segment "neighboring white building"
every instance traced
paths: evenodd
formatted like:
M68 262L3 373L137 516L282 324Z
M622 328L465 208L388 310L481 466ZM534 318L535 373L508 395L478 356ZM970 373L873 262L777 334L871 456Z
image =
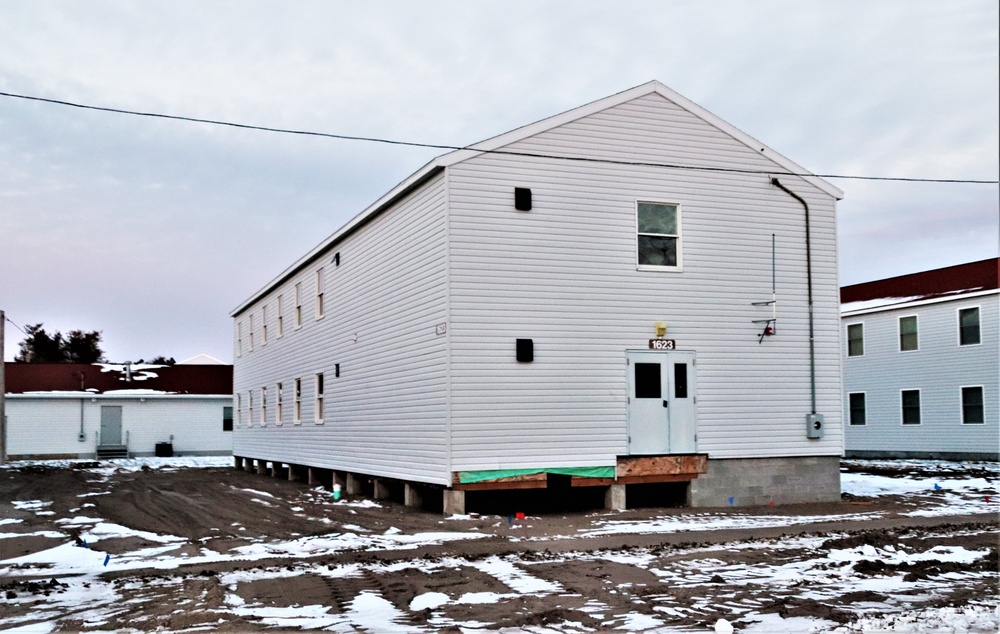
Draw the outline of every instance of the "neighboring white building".
M376 496L392 482L404 482L408 502L427 486L445 489L445 510L462 510L466 490L564 485L609 487L608 505L624 505L624 484L687 481L687 502L695 507L840 499L839 460L843 452L835 204L842 192L809 172L656 81L439 157L413 174L233 310L237 422L233 450L238 462L299 476L305 466L351 485L374 476Z
M1000 393L1000 291L998 287L998 258L843 287L841 292L844 333L844 403L846 454L857 457L1000 459Z
M28 364L6 363L7 454L10 459L121 457L170 453L174 455L227 455L232 453L232 366L204 365L171 366L104 364Z

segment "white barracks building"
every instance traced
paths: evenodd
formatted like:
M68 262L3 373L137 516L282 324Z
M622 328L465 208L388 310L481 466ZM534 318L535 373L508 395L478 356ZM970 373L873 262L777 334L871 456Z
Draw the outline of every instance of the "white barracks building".
M492 489L601 487L608 507L624 508L630 485L666 483L691 507L840 500L839 461L843 451L835 202L843 192L658 82L654 81L437 158L400 183L235 309L235 397L234 454L238 467L347 487L347 492L443 503L445 512L464 512L467 492Z

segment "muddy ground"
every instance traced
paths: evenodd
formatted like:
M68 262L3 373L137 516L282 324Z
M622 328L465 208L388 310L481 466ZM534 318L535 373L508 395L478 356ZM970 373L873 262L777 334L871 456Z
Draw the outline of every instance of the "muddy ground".
M997 604L998 514L914 515L922 506L935 507L934 496L845 497L844 502L751 509L644 508L619 512L531 508L524 519L515 519L516 501L496 499L490 513L453 520L391 502L334 501L328 492L297 483L221 468L113 470L85 464L81 469L37 465L0 471L1 561L36 554L63 544L102 552L113 565L87 569L35 563L0 564L0 628L38 626L39 630L328 629L339 631L450 631L513 628L542 631L654 630L661 627L707 632L720 617L735 621L776 614L784 619L808 617L825 626L849 625L861 615L944 607ZM96 521L129 529L83 544ZM650 533L640 526L675 520L682 530ZM881 463L868 467L882 475L920 475ZM957 549L978 553L962 563L937 554ZM995 478L995 471L966 472L963 477ZM844 562L847 552L868 553L857 561ZM322 540L332 535L346 540L332 547ZM156 535L175 536L165 548ZM455 539L458 532L477 539Z

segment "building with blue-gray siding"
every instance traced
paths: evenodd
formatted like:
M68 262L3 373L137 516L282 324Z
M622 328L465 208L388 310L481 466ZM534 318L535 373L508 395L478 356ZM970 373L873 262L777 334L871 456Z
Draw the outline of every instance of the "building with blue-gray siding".
M998 287L998 258L991 259L844 287L842 291L845 444L847 456L862 457L969 459L997 460L1000 453L1000 427L998 411L1000 396L1000 291Z
M467 490L558 486L606 488L608 506L623 507L628 484L676 482L692 506L743 505L840 499L839 462L843 450L835 206L840 190L658 82L651 82L442 156L422 167L233 310L236 411L234 450L237 466L383 496L402 489L407 503L443 491L446 511L462 510Z

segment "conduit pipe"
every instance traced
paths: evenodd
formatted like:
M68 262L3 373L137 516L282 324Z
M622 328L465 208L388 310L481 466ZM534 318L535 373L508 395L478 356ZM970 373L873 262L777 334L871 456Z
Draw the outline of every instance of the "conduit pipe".
M811 252L810 210L806 201L801 197L786 187L776 178L772 178L771 183L801 203L805 212L805 229L806 235L805 239L806 247L808 311L809 335L810 370L811 410L811 414L817 414L816 401L816 369L814 335L813 292L813 284Z

